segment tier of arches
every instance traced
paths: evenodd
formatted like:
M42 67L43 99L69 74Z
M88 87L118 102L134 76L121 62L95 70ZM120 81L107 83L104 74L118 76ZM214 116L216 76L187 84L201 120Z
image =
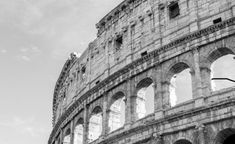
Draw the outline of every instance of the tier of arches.
M167 142L167 143L178 144L195 144L193 143L199 144L207 142L207 143L214 144L233 144L235 140L235 129L233 128L227 128L218 132L215 136L216 137L209 138L201 137L199 136L204 135L203 132L199 133L199 135L190 139L182 137L176 139L171 142ZM84 141L80 139L77 138L81 137L82 138L83 136L78 130L77 128L80 127L80 123L78 123L75 128L74 131L74 138L75 139L71 140L70 134L71 136L71 132L70 128L66 130L66 132L62 143L60 143L60 139L56 139L58 140L54 143L57 144L71 144L71 142L72 140L73 142L72 144L84 144ZM163 144L165 143L163 137L164 136L159 136L159 137L154 139L157 143L158 144Z
M161 78L155 78L153 74L147 75L139 80L136 85L132 86L131 95L124 91L118 91L107 99L106 106L100 105L95 106L88 115L86 120L81 117L78 121L73 132L69 129L65 132L65 136L63 138L63 144L69 144L72 140L74 144L84 143L85 139L88 143L94 141L100 137L113 132L123 127L128 123L137 121L162 109L170 108L203 95L209 95L213 90L213 83L211 79L213 71L213 65L218 60L225 57L229 57L232 64L234 61L233 59L235 51L231 49L224 47L211 50L208 51L208 56L202 55L197 50L199 57L195 59L195 53L189 58L192 60L185 60L185 58L174 60L171 61L165 69L161 69ZM187 78L182 80L182 81L187 83L177 86L177 78L184 77L180 74L187 75ZM192 142L183 140L175 143L189 144ZM183 92L180 93L176 90L181 86L183 86ZM227 140L220 140L222 144L227 144ZM73 133L73 141L71 138L71 133Z

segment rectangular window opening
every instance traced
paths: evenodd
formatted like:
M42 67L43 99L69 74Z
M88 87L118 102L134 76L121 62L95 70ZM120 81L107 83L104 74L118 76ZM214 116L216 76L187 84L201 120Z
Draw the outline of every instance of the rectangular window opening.
M99 79L96 83L96 85L100 83Z
M147 55L148 54L146 50L145 52L143 52L141 53L141 57L143 57Z
M116 51L120 50L123 43L123 39L122 36L119 36L115 41L115 47Z
M81 70L81 71L83 75L86 71L86 67L84 65Z
M179 14L180 16L180 11L179 7L178 2L172 2L169 6L169 15L170 19L172 19L178 16Z
M216 18L218 19L213 20L213 24L216 24L222 22L221 16L220 18Z

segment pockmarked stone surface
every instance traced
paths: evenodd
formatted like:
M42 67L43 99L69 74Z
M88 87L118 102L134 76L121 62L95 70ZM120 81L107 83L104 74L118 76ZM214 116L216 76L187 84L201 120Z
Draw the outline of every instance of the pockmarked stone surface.
M74 52L65 63L55 87L53 99L53 128L47 144L167 144L229 144L229 140L235 142L235 87L230 87L215 91L212 90L211 73L211 65L218 59L224 56L235 54L235 0L125 0L111 11L96 24L97 30L97 37L88 47L79 58ZM177 96L170 95L175 87L174 77L186 69L190 72L192 96L185 101L177 103ZM182 93L182 98L188 95Z

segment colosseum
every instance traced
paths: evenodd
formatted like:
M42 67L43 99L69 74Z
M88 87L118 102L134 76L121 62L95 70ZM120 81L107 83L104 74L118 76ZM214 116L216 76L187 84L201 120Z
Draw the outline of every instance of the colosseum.
M214 89L213 70L212 65L223 57L230 56L232 63L235 59L235 0L125 0L95 24L98 30L97 38L89 44L87 48L79 58L74 52L65 63L55 86L53 98L53 128L47 144L174 144L232 144L235 140L235 93L234 80L231 86L219 89ZM187 77L182 85L176 86L176 81L183 72ZM227 80L233 81L228 78L220 78Z

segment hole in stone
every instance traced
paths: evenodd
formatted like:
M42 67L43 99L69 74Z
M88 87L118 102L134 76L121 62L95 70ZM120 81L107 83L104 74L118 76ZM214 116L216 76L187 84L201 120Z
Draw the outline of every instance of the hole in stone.
M143 57L147 55L148 54L147 51L145 51L141 53L141 57Z
M135 98L136 102L136 118L139 119L140 119L154 112L154 90L153 83L152 79L148 78L146 78L142 80L137 84L137 97Z
M81 118L77 123L74 130L74 144L82 144L83 142L83 121Z
M169 88L170 96L170 104L172 107L183 102L187 101L192 99L192 84L190 71L189 67L185 64L183 63L179 63L172 67L171 70L174 74L171 79Z
M122 127L124 125L125 119L125 103L124 101L125 97L123 93L122 92L118 92L120 93L115 94L112 99L112 103L110 107L109 116L108 127L109 125L109 132L111 132L117 130L117 129Z
M213 20L213 24L216 24L222 22L221 16L220 18L216 18L218 19Z
M100 83L99 79L97 82L96 80L96 85Z
M91 142L97 139L98 139L101 134L102 130L102 109L100 107L96 107L93 111L91 116L89 120L88 131L88 142Z
M178 2L171 2L171 4L169 6L169 15L170 19L172 19L178 16L179 14L180 16L180 11L179 7Z
M123 39L122 36L119 36L115 41L115 47L116 51L120 50L123 43Z
M63 144L70 144L70 138L71 140L70 133L70 129L68 129L65 134L63 141Z

